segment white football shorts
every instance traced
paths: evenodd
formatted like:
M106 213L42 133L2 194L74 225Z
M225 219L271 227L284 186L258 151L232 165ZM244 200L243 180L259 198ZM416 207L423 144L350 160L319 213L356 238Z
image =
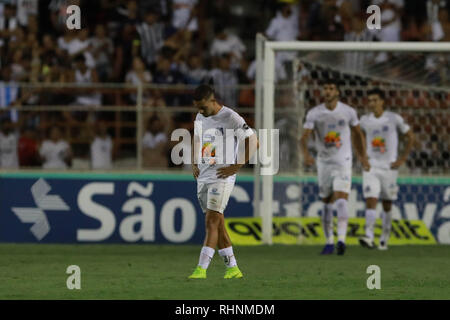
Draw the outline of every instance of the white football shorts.
M363 171L363 194L365 199L370 198L375 198L383 200L390 200L392 201L397 200L398 192L398 187L397 182L398 170L384 169L372 167L369 172Z
M201 207L203 212L206 213L207 209L215 211L223 214L226 207L234 186L234 182L223 182L207 183L203 183L197 182L197 193L199 201Z
M332 164L326 164L319 161L317 163L318 175L319 197L323 199L324 198L328 198L335 191L350 193L352 180L351 179L352 171L351 167Z

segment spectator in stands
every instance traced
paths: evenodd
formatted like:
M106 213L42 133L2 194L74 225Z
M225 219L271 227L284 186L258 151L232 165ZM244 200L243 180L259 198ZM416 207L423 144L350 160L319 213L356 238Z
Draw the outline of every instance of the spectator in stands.
M402 40L400 39L402 25L401 22L401 16L402 10L404 6L404 0L372 0L372 4L380 6L381 12L381 23L382 27L379 31L377 35L380 41L387 42L396 42ZM375 58L377 63L385 62L389 59L389 55L384 52L382 52Z
M445 35L440 17L440 11L446 11L445 9L446 5L445 1L439 0L427 0L426 7L427 5L427 13L428 35L428 39L432 41L439 41L443 39Z
M187 65L183 65L183 71L182 71L185 75L187 84L196 85L200 84L200 83L204 82L208 75L208 70L204 66L202 58L199 54L192 54L188 59Z
M161 56L158 61L157 69L154 78L154 83L159 84L163 84L172 85L181 84L185 83L185 79L181 72L177 69L171 69L171 62L167 57ZM164 100L168 106L176 106L181 105L183 100L183 96L178 94L174 94L173 92L169 92L164 95Z
M376 31L367 29L365 22L363 18L356 16L352 18L349 31L345 33L344 38L345 41L360 42L371 42L377 40ZM373 53L367 52L344 52L344 67L348 70L363 71L371 64L369 63L374 57Z
M58 49L60 49L61 54L65 53L68 57L68 54L71 42L76 38L76 32L72 30L66 29L63 35L61 36L57 39L57 43ZM49 43L46 45L50 45Z
M152 81L152 77L151 73L147 70L146 71L145 65L140 57L134 57L133 62L132 69L128 71L128 72L125 79L126 82L135 85L141 85L150 84ZM130 97L130 98L133 103L136 103L137 95L133 93Z
M39 161L38 142L36 139L36 133L34 128L28 126L24 129L23 133L20 137L18 143L18 154L20 167L31 167L39 165Z
M19 27L19 23L16 17L16 7L11 4L4 4L4 11L2 16L0 16L0 50L4 46L7 41L12 38L14 34L14 30Z
M127 24L134 25L138 23L138 6L137 1L133 0L130 0L125 2L125 6L124 7L120 6L117 7L117 12L121 18L120 21L123 24Z
M224 54L220 57L218 67L214 69L209 73L209 77L213 84L216 92L218 96L222 103L229 107L234 108L238 107L238 80L237 75L235 70L231 68L231 58L229 54Z
M67 7L71 5L76 5L80 6L80 0L51 0L48 8L51 12L50 18L53 29L61 32L66 29L67 11Z
M31 28L33 23L29 24L30 20L36 19L38 12L38 0L17 0L17 18L21 26L27 26Z
M143 163L145 167L168 167L168 160L167 156L168 152L168 139L167 134L163 131L164 125L157 115L155 115L148 119L147 129L142 141L143 147Z
M287 73L285 68L281 63L280 59L275 59L275 78L276 82L287 79ZM256 78L256 67L257 67L256 63L256 59L254 59L250 64L246 72L246 74L247 78L254 82Z
M14 53L12 58L11 71L11 80L14 81L21 82L25 82L28 78L28 73L26 69L25 68L25 62L23 56L23 52L21 49L17 49Z
M199 0L172 0L172 25L175 29L180 30L185 30L189 32L196 32L198 29L198 21L196 15L196 6Z
M69 167L71 163L72 159L72 151L70 145L64 140L62 136L61 130L58 126L54 126L50 128L50 133L48 138L43 141L39 149L39 154L42 160L44 170L45 169L65 169Z
M86 27L78 31L75 38L73 38L68 47L68 52L70 59L80 55L83 55L85 59L85 62L88 68L95 68L96 64L92 53L93 45L89 38L90 29Z
M158 51L162 48L164 44L164 40L168 37L164 24L158 21L158 16L157 12L151 10L145 14L144 22L140 24L136 27L140 37L141 52L141 56L145 59L145 62L152 72L154 71L156 62L158 57Z
M85 85L91 83L98 83L98 76L96 70L88 67L85 61L85 57L82 55L78 55L74 61L74 65L73 82ZM101 105L101 93L93 93L87 94L77 94L76 99L74 105L91 106L97 106L97 107Z
M18 140L19 134L12 122L7 118L3 119L1 124L0 141L0 168L5 169L5 168L12 169L19 167L18 154Z
M109 80L111 74L111 70L112 56L114 49L112 40L107 36L107 31L104 25L98 24L95 28L95 36L90 39L91 53L94 59L95 63L95 67L97 71L100 81L105 81Z
M210 50L210 55L218 60L218 58L224 54L230 54L232 58L231 64L233 68L238 69L240 66L242 57L246 50L246 48L242 41L237 35L226 32L225 28L222 24L217 24L215 28L215 37L213 40Z
M16 82L11 80L11 67L7 67L0 71L2 78L0 81L0 108L7 108L15 105L20 96L19 86ZM18 112L14 110L10 110L8 117L14 122L18 122Z
M122 82L125 80L126 73L132 66L132 62L134 57L139 56L140 52L141 40L140 42L139 37L133 25L126 24L121 31L120 35L117 39L115 44L115 48L112 79L115 81Z
M265 32L266 36L270 39L276 41L294 41L298 39L300 35L299 32L299 22L298 14L299 16L298 6L293 6L288 3L282 3L279 8L275 16L271 20ZM296 54L295 52L278 52L276 55L277 64L284 66L285 62L290 62L295 58Z
M279 9L276 13L275 17L272 18L265 32L266 36L271 39L275 41L293 41L297 40L300 35L299 33L298 14L299 16L298 6L293 6L288 3L282 3L279 5Z
M112 169L113 165L112 164L113 152L114 148L112 139L108 133L106 124L102 121L97 123L95 130L95 134L93 137L90 148L91 166L92 169L104 169L102 170Z

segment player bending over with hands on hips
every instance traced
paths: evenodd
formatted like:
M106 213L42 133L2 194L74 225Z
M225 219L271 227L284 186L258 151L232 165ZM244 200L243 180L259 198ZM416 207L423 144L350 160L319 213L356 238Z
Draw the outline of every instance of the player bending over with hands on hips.
M408 125L399 114L389 111L384 111L384 92L378 89L373 89L368 92L368 103L372 113L361 117L361 127L365 133L368 143L367 150L371 167L370 171L363 172L363 194L366 201L366 228L365 236L358 239L361 245L368 248L375 248L374 239L374 228L376 217L376 206L379 198L382 200L383 210L381 214L382 224L382 232L378 248L386 251L391 229L391 212L392 202L397 199L398 188L397 181L398 173L397 169L405 162L412 148L414 141L414 136ZM401 156L397 158L399 137L398 131L402 133L407 139L407 143Z
M352 173L352 141L354 141L356 150L365 170L369 171L370 167L366 154L364 137L359 125L357 113L353 108L339 101L340 94L337 82L331 79L327 79L322 84L324 103L314 107L308 111L304 125L304 131L300 141L305 165L310 166L317 162L319 195L325 205L322 215L323 228L326 239L326 245L320 254L330 254L334 253L333 215L334 205L337 211L337 232L338 236L337 255L343 255L346 249L345 245L348 221L348 196L351 189ZM307 147L307 141L311 134L314 134L318 156L316 161L310 154Z
M206 235L203 247L200 254L198 266L189 278L193 279L206 278L206 271L215 252L216 246L226 265L225 279L240 278L244 276L239 269L234 255L230 238L225 227L224 214L225 209L235 183L236 173L253 155L259 146L256 135L241 116L231 109L218 103L215 97L214 91L209 85L201 85L194 91L194 106L199 110L196 116L192 151L193 167L193 174L197 181L197 192L199 203L205 215ZM241 150L245 147L245 152Z

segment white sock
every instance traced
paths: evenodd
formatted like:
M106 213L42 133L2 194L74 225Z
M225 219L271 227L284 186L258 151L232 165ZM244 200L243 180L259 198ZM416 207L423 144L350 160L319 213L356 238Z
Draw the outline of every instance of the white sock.
M380 242L383 241L384 241L386 245L388 241L390 236L392 219L391 212L385 212L384 209L381 213L382 225L382 234L380 238Z
M201 251L198 265L202 267L203 269L207 269L214 255L215 251L213 248L208 247L204 246Z
M219 254L223 259L226 266L226 267L230 268L236 266L237 264L233 251L232 247L231 246L226 248L218 250Z
M348 201L344 199L338 199L335 203L336 208L337 212L337 218L338 220L337 225L338 241L344 242L345 244L347 230L348 220Z
M365 215L366 219L366 228L365 233L366 231L366 236L372 240L373 242L374 236L374 229L376 218L376 210L374 209L366 209Z
M322 218L322 222L323 226L324 234L326 238L326 244L334 244L333 223L333 208L334 208L333 204L325 204L324 206Z

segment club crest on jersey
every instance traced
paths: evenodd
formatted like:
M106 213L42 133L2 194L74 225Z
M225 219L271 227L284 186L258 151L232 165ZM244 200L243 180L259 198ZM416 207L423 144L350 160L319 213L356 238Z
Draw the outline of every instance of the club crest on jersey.
M383 132L385 132L389 131L389 126L383 126Z
M340 148L342 144L341 142L340 133L335 131L332 131L328 132L324 139L324 141L325 147L329 148L333 147Z
M340 121L339 119L338 125L341 126L345 126L345 120L341 119Z
M385 153L386 151L386 147L385 140L383 137L379 137L379 136L373 139L371 143L372 145L373 150L376 152Z

